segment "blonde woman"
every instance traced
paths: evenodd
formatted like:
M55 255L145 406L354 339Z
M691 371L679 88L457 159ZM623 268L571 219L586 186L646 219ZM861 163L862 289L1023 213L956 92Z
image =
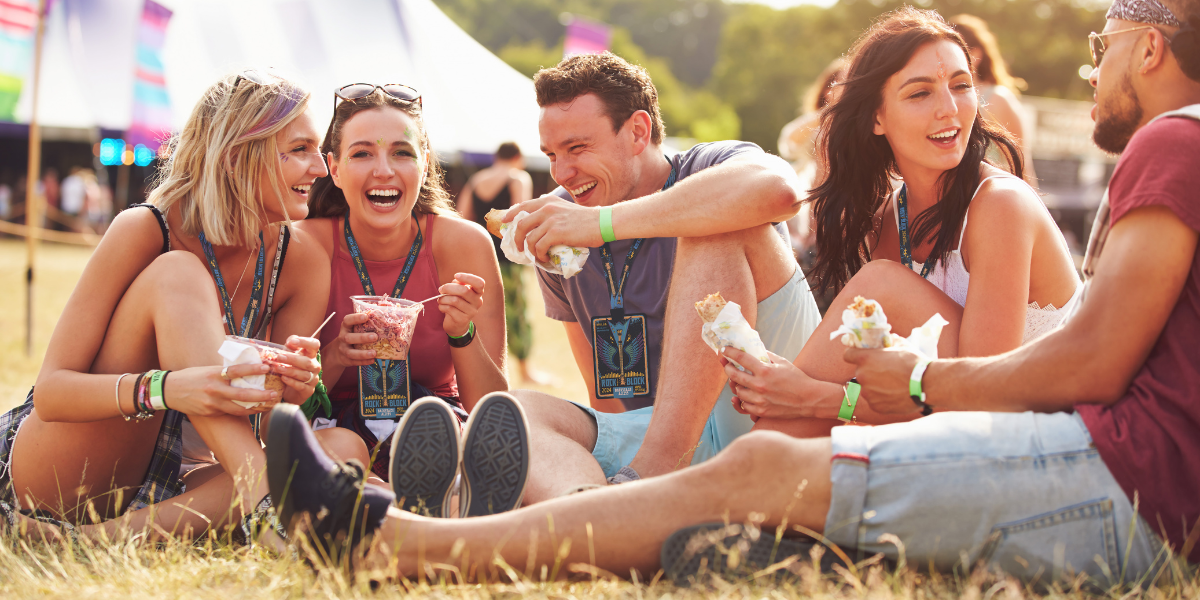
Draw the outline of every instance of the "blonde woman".
M183 534L235 522L256 507L268 492L262 477L264 457L250 419L281 401L299 404L309 398L318 382L317 339L307 338L322 320L329 264L317 246L301 232L290 233L287 224L306 215L308 186L327 172L318 152L319 136L306 110L310 95L289 81L254 70L216 82L196 106L181 134L171 142L159 184L144 203L118 214L88 263L56 326L35 386L24 404L0 418L0 505L8 523L85 534L102 527L109 536L122 526L159 531ZM278 364L222 367L217 350L228 333L285 343L299 354L281 358ZM231 387L230 380L270 372L283 376L284 393ZM50 522L50 526L26 520L29 515ZM247 410L234 401L259 404Z

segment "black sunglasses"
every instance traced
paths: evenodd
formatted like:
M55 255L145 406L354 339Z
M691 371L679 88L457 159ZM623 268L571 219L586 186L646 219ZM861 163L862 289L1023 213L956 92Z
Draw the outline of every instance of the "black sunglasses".
M275 76L262 72L257 69L247 69L241 73L236 77L232 87L236 89L243 80L249 81L258 85L269 85L272 79L277 79Z
M399 84L388 84L380 85L364 83L353 83L334 90L335 97L345 101L353 101L371 95L377 89L381 90L386 94L400 101L422 107L422 98L420 93L410 86Z

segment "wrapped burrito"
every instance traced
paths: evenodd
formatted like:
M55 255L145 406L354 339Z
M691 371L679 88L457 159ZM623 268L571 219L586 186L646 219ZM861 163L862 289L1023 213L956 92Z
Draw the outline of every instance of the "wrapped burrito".
M829 336L831 340L841 336L842 344L852 347L875 349L893 347L905 347L932 359L937 359L938 355L937 347L942 329L948 322L939 314L935 314L923 325L914 329L907 339L891 332L891 327L879 303L859 296L842 312L842 325Z
M485 216L488 231L501 239L501 248L508 260L520 264L534 264L547 272L569 278L579 273L588 259L589 249L558 245L551 246L549 253L550 263L539 263L528 247L523 251L517 250L514 232L518 223L530 214L521 210L510 223L501 223L506 211L493 209Z
M284 346L264 341L236 336L226 336L226 340L218 350L225 367L244 364L269 364L277 361L278 355L296 353ZM230 385L236 388L278 391L282 396L284 389L284 384L279 374L270 372L265 374L232 379ZM254 408L262 405L259 403L233 401L244 408Z
M718 354L728 345L750 354L765 364L771 364L771 359L758 333L743 316L737 303L724 300L719 292L710 295L700 302L695 303L695 307L703 322L701 334L706 344ZM738 369L746 371L741 365L731 360Z

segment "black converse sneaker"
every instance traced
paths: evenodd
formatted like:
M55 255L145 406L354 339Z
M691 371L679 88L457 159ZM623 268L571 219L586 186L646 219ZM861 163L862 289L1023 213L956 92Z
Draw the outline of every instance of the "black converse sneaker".
M466 424L462 448L464 481L461 502L461 515L468 517L491 515L515 509L520 505L528 478L529 462L528 424L521 406L510 394L496 391L486 396L474 407Z
M451 489L458 472L460 458L459 421L447 403L437 398L423 398L411 404L400 421L392 438L389 468L389 478L400 508L406 511L434 517L449 517Z
M300 408L289 404L279 404L270 412L268 442L266 448L268 486L273 505L278 509L280 522L290 534L308 517L310 538L332 555L347 542L351 550L381 526L394 499L391 493L379 487L365 484L364 469L357 461L342 463L330 458L320 446Z

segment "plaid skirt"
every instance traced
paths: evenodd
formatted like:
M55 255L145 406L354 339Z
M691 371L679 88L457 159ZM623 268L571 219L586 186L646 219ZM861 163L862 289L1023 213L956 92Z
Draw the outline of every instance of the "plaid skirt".
M182 435L181 424L184 414L168 409L163 419L156 442L155 448L142 485L127 505L126 511L139 509L177 496L184 491L184 486L179 477L182 453ZM33 389L31 388L24 403L0 416L0 500L13 504L15 493L11 478L11 457L14 440L20 426L33 410Z

